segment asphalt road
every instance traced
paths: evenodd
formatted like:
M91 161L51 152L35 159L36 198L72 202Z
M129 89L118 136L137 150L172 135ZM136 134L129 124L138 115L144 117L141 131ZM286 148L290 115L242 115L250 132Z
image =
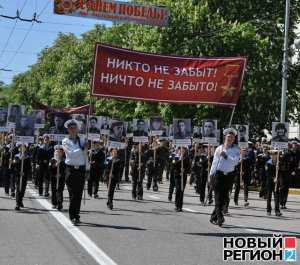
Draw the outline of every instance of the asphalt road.
M193 187L187 186L184 201L184 210L181 214L174 211L174 204L167 201L168 181L160 186L160 192L144 191L144 201L131 201L130 184L121 184L121 190L115 193L114 210L110 211L106 206L106 186L101 184L100 199L86 197L86 203L82 204L81 225L77 227L73 227L68 220L68 213L66 209L61 213L52 209L50 204L45 198L39 198L30 183L24 201L25 208L18 212L14 211L15 201L9 197L5 196L2 188L0 192L0 265L74 265L81 264L94 265L98 264L123 265L180 265L223 264L223 236L250 236L269 235L281 233L285 235L292 235L298 237L298 245L297 254L299 263L300 251L300 196L289 196L288 210L283 210L283 216L279 217L266 215L266 202L258 198L258 193L250 192L250 206L245 208L241 199L239 206L230 205L230 215L226 217L226 222L222 228L209 223L209 217L213 206L200 206L199 198L194 192ZM68 200L66 191L64 206L67 210ZM250 264L266 264L254 262Z

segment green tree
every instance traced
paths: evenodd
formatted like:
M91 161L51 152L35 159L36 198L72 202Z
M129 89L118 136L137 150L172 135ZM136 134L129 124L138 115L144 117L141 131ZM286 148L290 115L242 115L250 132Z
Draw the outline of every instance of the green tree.
M284 1L258 0L245 1L235 0L154 0L138 2L161 5L165 5L172 11L169 26L165 28L128 24L115 24L111 27L97 26L93 29L85 33L79 38L72 34L60 34L54 44L40 53L37 63L32 66L30 70L15 77L10 87L14 93L17 101L29 105L34 101L39 101L57 107L81 105L89 102L89 92L94 46L97 41L132 49L164 54L195 56L247 56L248 64L240 99L234 118L235 123L250 123L252 131L259 134L264 127L270 128L271 122L279 118L280 108L281 82L281 69L283 38L284 8ZM93 100L98 114L105 114L126 119L142 116L161 115L169 122L175 117L192 117L196 123L205 118L215 118L221 120L220 125L225 125L229 120L231 109L204 105L180 105L101 99ZM300 102L300 93L299 80L300 66L299 61L290 67L287 110L289 119L298 118L293 114ZM300 6L300 0L291 0L291 18L290 43L296 38L294 31L299 18Z

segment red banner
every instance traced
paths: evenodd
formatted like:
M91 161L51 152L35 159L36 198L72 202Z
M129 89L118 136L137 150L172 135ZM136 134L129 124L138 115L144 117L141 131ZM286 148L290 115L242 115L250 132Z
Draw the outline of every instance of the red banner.
M140 52L123 49L97 43L95 49L95 53L92 86L91 92L93 96L100 97L107 97L148 101L176 103L183 104L212 104L232 106L236 106L239 97L246 64L246 58L241 57L221 58L194 58L174 56L167 56Z
M64 15L89 18L100 19L108 20L116 22L127 22L139 24L143 24L155 26L167 26L169 20L170 14L169 10L167 8L159 6L145 5L137 3L120 1L110 0L54 0L54 13L60 15Z

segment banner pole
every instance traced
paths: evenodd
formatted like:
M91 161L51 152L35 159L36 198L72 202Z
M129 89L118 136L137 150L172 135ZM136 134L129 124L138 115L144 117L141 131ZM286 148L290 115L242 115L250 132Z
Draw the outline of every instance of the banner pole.
M90 163L90 156L88 152L88 148L87 147L85 151L86 153L86 174L84 178L84 195L83 193L84 199L84 206L86 202L86 177L87 175L89 179L90 177L90 167L88 171L87 164ZM89 110L87 119L86 128L86 143L88 143L89 133L90 120L92 105L92 98L90 93L89 104ZM92 147L92 140L91 142L91 149Z
M183 193L184 187L183 181L184 179L184 174L183 170L184 171L183 156L183 146L181 146L181 190Z
M18 190L20 194L23 181L24 167L24 153L25 155L24 149L25 145L24 147L24 143L22 143L21 148L21 161L20 176L20 180Z
M233 119L234 114L235 112L236 106L236 104L233 108L230 118L229 125L229 127L231 127Z
M139 180L141 183L141 142L139 142Z

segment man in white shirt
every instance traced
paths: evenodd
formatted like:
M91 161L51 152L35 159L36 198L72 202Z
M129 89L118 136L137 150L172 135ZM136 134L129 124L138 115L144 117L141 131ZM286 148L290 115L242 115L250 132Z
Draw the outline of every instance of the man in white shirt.
M218 224L220 227L225 222L222 211L224 206L226 202L227 195L229 191L231 182L234 177L234 173L235 167L238 163L240 158L240 151L237 145L234 144L235 138L237 134L236 130L232 128L227 128L229 129L224 130L224 134L225 140L223 145L221 145L216 149L209 176L209 182L212 187L214 191L215 197L215 208L211 215L210 222L214 224Z
M79 216L82 197L85 181L86 161L87 145L84 140L79 138L78 133L79 125L76 120L73 119L68 121L64 124L68 131L69 136L63 139L62 144L66 157L65 161L66 167L66 183L68 190L70 199L69 210L69 215L70 219L74 225L80 224L80 216Z

